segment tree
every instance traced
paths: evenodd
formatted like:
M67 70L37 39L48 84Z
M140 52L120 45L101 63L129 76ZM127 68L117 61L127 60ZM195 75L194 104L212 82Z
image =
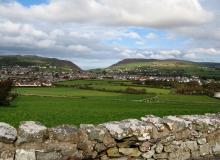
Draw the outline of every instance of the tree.
M12 100L14 96L11 94L11 93L13 82L12 80L8 79L9 80L0 81L0 106L3 105L9 105L11 100Z

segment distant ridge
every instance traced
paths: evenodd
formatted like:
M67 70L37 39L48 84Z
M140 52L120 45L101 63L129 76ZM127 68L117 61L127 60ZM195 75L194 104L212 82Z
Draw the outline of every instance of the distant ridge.
M220 63L204 62L196 62L183 60L173 59L157 60L159 59L149 59L133 58L129 58L131 59L126 59L122 60L115 64L107 68L107 71L110 70L114 72L122 72L124 71L129 72L133 74L150 75L173 76L198 76L206 78L216 78L220 79Z
M0 56L0 67L5 66L13 67L18 65L23 67L32 66L56 66L57 69L72 70L78 71L82 70L78 66L71 62L66 60L62 60L55 58L50 58L37 56L29 55L10 55L8 56Z
M175 63L179 63L194 64L208 66L206 67L220 68L220 63L212 62L197 62L184 60L174 59L166 59L162 60L156 59L152 59L136 58L126 58L128 59L124 59L116 63L111 66L110 67L110 68L115 66L126 65L124 64L140 63L156 62L160 63L161 61L161 63L166 62Z
M168 63L168 61L172 62L176 62L189 63L197 63L195 62L182 60L172 59L158 60L160 59L151 59L135 58L126 58L128 59L124 59L120 61L115 64L114 64L111 66L109 67L122 65L126 64L137 63L142 63L140 62L144 63L145 61L145 63L150 62L163 62L167 61ZM220 63L219 64L220 66Z

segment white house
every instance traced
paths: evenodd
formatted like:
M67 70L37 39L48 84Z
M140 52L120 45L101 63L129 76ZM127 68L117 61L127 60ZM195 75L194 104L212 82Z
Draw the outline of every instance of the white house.
M220 98L220 92L216 92L215 95L216 98Z

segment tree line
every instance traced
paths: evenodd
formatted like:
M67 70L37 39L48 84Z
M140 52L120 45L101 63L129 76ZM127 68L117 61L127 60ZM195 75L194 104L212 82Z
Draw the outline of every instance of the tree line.
M220 83L214 82L206 83L202 84L198 83L200 82L194 81L183 83L181 83L177 81L171 81L157 80L159 81L151 80L147 80L143 82L137 81L133 82L136 84L143 84L150 87L159 88L169 88L173 89L175 93L179 94L192 95L203 95L214 96L216 92L220 92Z

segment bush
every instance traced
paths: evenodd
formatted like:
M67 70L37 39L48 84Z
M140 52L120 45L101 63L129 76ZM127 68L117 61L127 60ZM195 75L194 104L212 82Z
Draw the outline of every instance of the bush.
M146 90L144 89L137 89L129 87L127 87L124 92L130 94L145 94L146 92Z
M13 100L16 96L11 94L11 93L13 82L12 80L3 80L5 81L0 81L0 105L9 105L11 100Z

